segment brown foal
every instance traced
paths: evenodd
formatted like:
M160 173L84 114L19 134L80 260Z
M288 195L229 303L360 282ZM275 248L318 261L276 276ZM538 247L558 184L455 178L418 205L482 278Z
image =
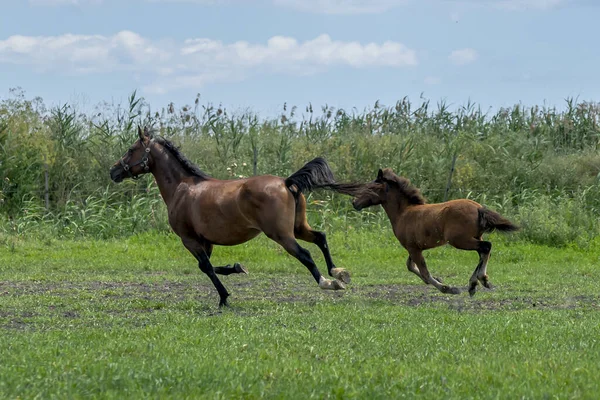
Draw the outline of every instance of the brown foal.
M365 185L363 193L356 196L353 202L354 208L358 210L368 207L381 204L389 218L396 237L409 254L406 264L409 271L417 275L427 284L431 284L444 293L457 294L461 292L458 288L445 285L430 275L422 251L447 244L459 249L477 251L479 255L479 262L469 281L469 294L474 295L479 281L487 288L491 288L486 271L492 246L491 242L482 240L482 234L496 230L508 232L518 230L517 226L499 214L486 208L474 201L467 199L460 199L429 205L418 189L412 185L408 179L398 176L390 169L378 170L377 180Z
M350 276L346 269L335 267L330 254L325 233L311 229L306 218L306 201L303 193L321 187L351 194L348 190L336 189L332 172L324 159L316 158L286 179L270 175L257 176L239 180L220 180L209 177L187 159L170 141L152 134L146 127L143 132L139 127L138 132L139 138L110 170L111 179L117 183L128 177L135 178L144 173L152 173L167 207L169 224L198 262L200 270L210 278L220 296L219 306L227 305L228 292L217 276L235 273L247 273L246 269L236 262L233 266L213 267L210 260L214 245L232 246L251 240L262 232L276 242L308 268L320 288L334 290L345 289L344 283L350 283ZM297 239L316 244L323 253L331 280L322 276L308 251L299 245Z

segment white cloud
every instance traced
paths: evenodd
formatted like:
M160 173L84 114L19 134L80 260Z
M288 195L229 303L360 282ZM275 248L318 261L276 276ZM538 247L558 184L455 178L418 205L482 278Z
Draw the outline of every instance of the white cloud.
M279 7L288 8L306 12L325 14L380 14L416 1L414 0L144 0L153 3L186 3L213 6L241 4L254 4L258 6L269 4ZM435 6L448 2L461 5L468 5L476 7L489 7L508 10L548 10L569 3L574 3L581 0L442 0L420 0ZM89 4L101 4L106 0L28 0L31 5L54 6L81 6Z
M127 31L122 31L112 36L108 37L100 35L81 35L67 34L59 36L29 36L15 35L0 41L0 63L10 63L30 66L36 70L40 71L63 70L67 72L84 73L110 71L120 69L145 70L153 68L151 63L167 60L170 56L167 50L161 48L133 32Z
M274 4L279 6L288 7L304 11L327 14L375 14L382 13L396 7L406 4L408 0L273 0Z
M458 65L464 65L469 64L475 61L478 57L478 53L474 49L470 48L461 49L452 51L448 58L453 64Z
M29 0L29 3L33 5L48 6L76 6L88 4L98 4L102 3L102 0Z
M246 1L243 0L146 0L147 2L158 3L189 3L205 5L223 5L230 4L238 2L241 3ZM248 1L250 0L245 0Z
M274 36L265 43L251 43L244 41L230 43L204 38L189 39L179 43L167 41L152 41L132 31L122 31L112 36L94 35L30 36L15 35L0 41L0 62L28 66L37 71L67 74L84 74L120 71L127 71L145 78L146 89L161 92L183 87L199 88L211 82L243 79L250 75L267 71L295 75L311 74L337 67L365 68L372 67L385 67L398 68L418 65L416 52L399 42L367 43L336 41L326 34L303 42L291 37Z
M580 0L454 0L453 2L457 4L468 5L476 7L489 7L513 11L528 10L546 10L555 8L570 3L576 3Z
M565 3L565 0L498 0L496 5L498 8L502 8L510 10L537 9L544 10L554 8Z
M182 55L199 57L208 62L212 59L222 62L249 67L263 65L282 67L309 65L319 66L340 65L346 65L359 68L373 66L385 66L394 67L413 66L417 64L416 52L399 43L387 41L382 44L370 43L364 45L357 42L334 41L327 35L321 35L316 38L300 43L294 38L282 36L275 36L269 39L266 45L260 44L251 44L245 41L241 41L226 45L221 42L208 39L191 39L186 41L181 49Z

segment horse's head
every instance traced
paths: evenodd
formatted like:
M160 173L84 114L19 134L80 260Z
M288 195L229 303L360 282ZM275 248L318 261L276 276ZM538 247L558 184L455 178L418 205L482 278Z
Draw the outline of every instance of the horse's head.
M384 171L379 169L377 178L373 181L366 184L363 191L358 195L355 198L352 203L353 207L357 210L373 206L382 204L385 199L386 193L388 189L384 176Z
M143 174L148 173L152 164L152 160L150 152L150 148L153 140L147 127L145 127L143 131L139 126L138 131L139 140L135 141L121 159L120 159L114 164L110 170L110 176L113 181L117 183L121 182L126 178L136 178Z

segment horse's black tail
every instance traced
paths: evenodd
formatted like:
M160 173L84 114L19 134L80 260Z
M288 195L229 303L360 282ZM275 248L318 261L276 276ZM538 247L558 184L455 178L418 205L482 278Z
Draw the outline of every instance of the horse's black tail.
M521 228L502 216L498 213L488 209L484 207L478 209L478 218L480 230L482 233L491 232L495 230L506 232L511 232L516 231Z
M320 157L317 157L303 166L302 168L284 180L286 185L295 196L301 193L305 193L317 189L326 189L335 191L340 193L354 196L363 190L364 185L352 183L336 183L332 172L326 160Z
M309 192L319 186L334 184L335 180L331 170L325 159L317 157L306 164L300 169L285 180L286 186L295 194Z

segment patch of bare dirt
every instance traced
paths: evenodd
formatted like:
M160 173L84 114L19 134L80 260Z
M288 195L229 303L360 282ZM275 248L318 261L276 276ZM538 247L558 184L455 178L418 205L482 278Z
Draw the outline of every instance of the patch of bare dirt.
M218 298L217 292L210 282L192 278L186 278L181 281L166 280L154 283L93 281L89 282L56 282L36 281L0 282L0 299L10 297L40 297L40 301L22 300L36 305L30 311L13 309L0 305L0 328L21 330L27 328L29 322L38 318L56 318L72 322L85 318L85 312L100 313L125 317L157 312L165 308L174 309L192 309L208 315L214 314ZM223 280L231 295L229 301L236 313L245 314L255 314L257 310L245 309L243 302L260 301L313 304L323 301L330 301L338 303L373 302L409 307L442 307L460 312L481 312L501 310L505 311L516 310L600 309L600 295L582 295L570 297L545 297L537 293L525 294L509 288L496 288L493 296L486 295L487 289L482 289L471 299L465 289L460 295L446 295L429 286L421 284L412 285L398 284L370 285L350 284L345 291L322 291L312 280L293 275L281 278L275 277L263 278L253 277L252 281L237 277Z

